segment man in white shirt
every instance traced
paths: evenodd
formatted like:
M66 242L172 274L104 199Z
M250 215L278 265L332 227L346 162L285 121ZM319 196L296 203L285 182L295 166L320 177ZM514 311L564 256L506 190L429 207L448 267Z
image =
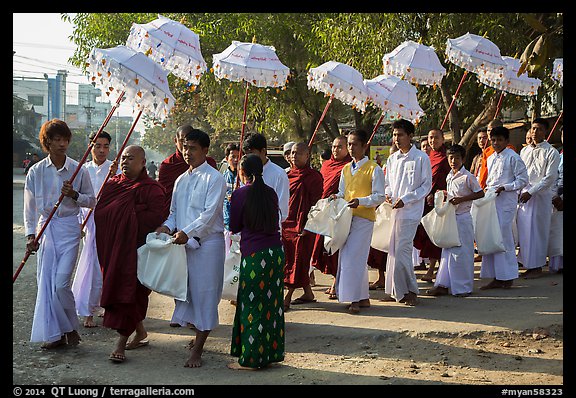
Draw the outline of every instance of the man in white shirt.
M77 266L72 287L72 291L74 295L77 314L84 317L83 327L97 327L93 319L94 314L99 310L101 289L102 289L102 273L98 259L96 245L94 220L91 209L82 208L79 223L85 223L85 235L83 239L83 246ZM95 194L97 196L110 171L112 175L121 173L116 162L107 159L110 151L111 136L105 131L101 131L91 149L92 160L82 166L88 171ZM92 143L96 134L92 133L89 138Z
M416 304L419 290L412 259L413 249L413 240L423 213L425 196L431 191L432 177L431 163L428 155L415 147L411 141L416 127L408 120L400 119L393 123L393 141L399 149L389 157L386 164L385 183L386 201L393 205L392 219L394 224L387 257L385 287L385 293L391 298L411 306Z
M176 179L168 219L155 231L173 235L173 244L186 244L186 250L188 266L188 301L177 301L171 322L179 323L182 327L192 323L196 330L196 340L190 343L191 353L184 367L201 367L202 363L203 346L210 332L219 325L218 306L221 299L223 284L225 252L223 213L223 204L226 193L226 183L222 174L206 162L210 141L209 135L199 129L193 129L187 133L182 152L186 163L191 167Z
M280 222L285 221L288 215L288 210L290 193L289 188L289 180L285 170L271 161L267 156L267 141L263 134L256 133L250 133L243 139L242 149L242 153L247 154L256 154L261 158L263 165L263 179L266 184L274 189L278 197L278 201L280 214Z
M563 151L560 151L560 160L558 168L558 176L555 184L554 184L552 201L553 207L550 228L550 234L548 247L549 265L549 272L554 273L563 273ZM563 127L561 127L561 140L563 144Z
M384 173L381 167L365 155L368 145L369 136L365 130L354 130L347 136L347 148L353 160L342 168L337 195L332 193L331 198L344 198L352 210L352 220L348 237L346 241L339 251L338 264L338 269L336 277L335 288L339 302L350 302L349 311L354 314L359 313L361 307L370 307L369 292L368 258L375 219L375 208L384 201Z
M481 290L500 288L509 289L512 285L514 279L518 278L518 266L516 258L513 231L513 221L518 201L518 192L528 184L528 177L525 164L515 151L507 147L509 140L509 130L502 126L493 128L490 134L490 141L494 151L487 159L487 165L488 173L485 191L494 190L498 195L495 200L495 204L504 245L506 251L483 255L480 274L480 278L493 278L489 283L480 287Z
M536 278L542 275L542 268L546 263L551 221L553 189L557 180L560 157L558 151L545 140L548 129L548 122L542 118L537 118L532 121L530 132L531 143L522 148L520 155L527 168L528 178L528 185L522 189L520 196L517 216L518 238L519 251L518 256L518 261L526 270L522 276L527 279Z
M77 258L81 233L78 218L80 207L94 208L96 201L95 196L88 172L66 154L72 135L66 123L55 118L44 123L40 130L39 139L43 149L49 155L32 166L26 176L24 192L24 222L26 238L26 251L32 253L38 251L37 262L37 293L30 342L44 342L42 348L51 349L64 345L78 345L81 339L77 331L79 324L70 282ZM48 224L45 223L62 194L63 198ZM36 234L45 225L40 241L36 243ZM69 182L76 171L79 170L72 184Z

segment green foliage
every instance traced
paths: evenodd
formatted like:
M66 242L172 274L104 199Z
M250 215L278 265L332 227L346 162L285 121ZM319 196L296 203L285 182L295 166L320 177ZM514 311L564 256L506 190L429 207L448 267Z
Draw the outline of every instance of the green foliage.
M271 141L309 140L328 101L325 95L308 90L307 73L310 68L331 60L345 63L358 69L367 80L382 74L382 57L407 39L434 47L447 72L443 82L452 96L463 74L463 69L445 60L446 39L458 37L468 32L483 35L499 46L502 55L519 57L528 48L529 72L543 81L543 90L554 86L550 77L553 58L562 55L562 14L480 13L162 13L167 17L184 24L199 35L202 53L209 68L214 54L221 52L235 40L274 46L279 59L292 70L285 89L260 89L249 85L246 115L246 131L262 131ZM209 133L213 141L212 148L220 148L235 135L239 140L246 88L245 84L216 79L210 70L202 76L200 85L194 89L177 77L170 75L169 82L176 104L164 126L156 126L148 122L143 144L164 153L173 151L172 134L180 124L190 124ZM76 27L72 37L78 48L71 61L81 69L92 47L107 48L126 43L132 22L145 23L157 18L158 13L77 13L72 20ZM340 125L347 123L372 129L381 112L370 105L362 115L335 99L317 135L317 140L329 142L338 132ZM455 107L462 129L471 124L497 92L480 83L473 74L469 74L460 91ZM433 127L439 127L447 111L440 89L420 86L418 90L419 103L426 113L417 129L424 132ZM505 105L516 104L524 106L526 102L506 98ZM550 96L539 93L535 101L548 101Z

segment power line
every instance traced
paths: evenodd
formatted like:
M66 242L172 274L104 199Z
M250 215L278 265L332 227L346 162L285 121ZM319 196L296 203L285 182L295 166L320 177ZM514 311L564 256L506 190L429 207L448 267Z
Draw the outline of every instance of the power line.
M43 48L49 48L67 50L74 50L77 48L73 46L68 46L54 45L42 43L35 43L17 42L13 42L13 45L18 46L24 47Z
M35 62L39 62L43 65L45 64L49 64L57 66L62 67L72 68L80 70L80 69L70 64L63 64L55 62L43 60L35 58L28 57L20 55L15 54L14 53L13 58L21 58ZM22 61L12 61L14 62L18 62L22 63Z

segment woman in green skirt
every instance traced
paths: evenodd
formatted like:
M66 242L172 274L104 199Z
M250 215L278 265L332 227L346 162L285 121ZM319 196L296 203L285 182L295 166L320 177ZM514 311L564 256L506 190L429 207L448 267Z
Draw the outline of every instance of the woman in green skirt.
M238 362L228 364L228 368L254 370L263 368L274 362L284 361L285 333L285 323L283 307L284 271L285 259L280 232L278 198L276 192L262 181L263 164L258 155L246 155L241 160L239 166L239 175L244 185L233 192L231 197L230 220L230 230L234 233L240 233L241 266L240 267L236 310L232 332L231 355L239 358Z

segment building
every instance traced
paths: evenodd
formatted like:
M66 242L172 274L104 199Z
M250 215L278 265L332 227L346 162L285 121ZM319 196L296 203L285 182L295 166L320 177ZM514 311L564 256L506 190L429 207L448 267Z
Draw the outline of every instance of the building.
M111 108L111 103L98 101L102 96L101 91L90 84L78 84L78 91L77 104L67 104L67 84L66 80L67 70L59 70L54 78L50 78L46 73L43 78L25 77L13 78L13 95L24 100L33 105L36 112L42 115L41 124L50 119L57 118L63 120L73 129L82 129L90 131L99 127L104 121Z

